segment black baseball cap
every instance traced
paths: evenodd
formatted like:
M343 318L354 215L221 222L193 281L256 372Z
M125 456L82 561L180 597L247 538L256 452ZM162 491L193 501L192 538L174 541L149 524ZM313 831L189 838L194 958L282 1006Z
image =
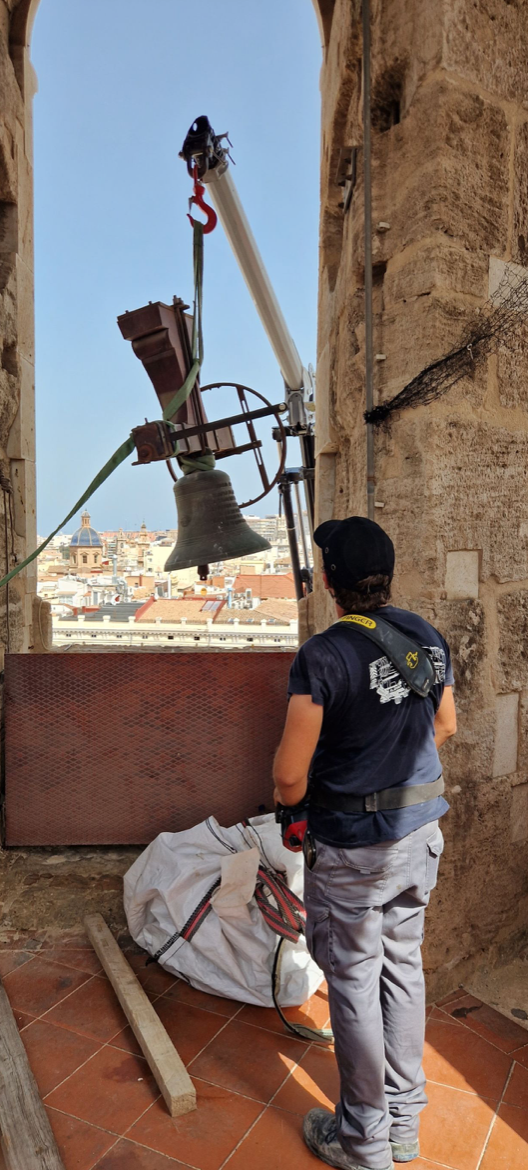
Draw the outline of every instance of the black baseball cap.
M382 528L376 523L364 517L355 516L340 520L329 520L318 526L314 533L315 542L322 550L324 566L334 583L344 588L353 588L361 581L370 576L381 574L392 577L394 571L395 553L392 541Z

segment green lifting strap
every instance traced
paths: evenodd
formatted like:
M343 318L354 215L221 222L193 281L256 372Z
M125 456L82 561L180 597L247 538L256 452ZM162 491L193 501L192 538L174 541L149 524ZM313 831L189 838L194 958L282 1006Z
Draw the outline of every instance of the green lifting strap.
M192 350L193 364L183 384L166 408L163 415L165 421L169 420L187 400L196 381L203 359L202 308L203 276L203 230L200 222L194 221L193 232L194 302L194 312L192 342ZM0 580L0 589L4 588L8 583L42 553L56 535L125 459L128 455L133 453L135 446L134 440L130 436L115 452L95 477L65 518L38 548ZM213 455L196 454L196 456L180 455L178 459L183 472L187 474L197 470L210 470L214 468L215 460Z
M193 220L194 307L192 341L192 352L193 364L182 386L168 404L163 415L165 421L170 421L187 399L197 379L204 355L203 344L202 314L203 292L203 228L201 223ZM179 465L184 475L200 470L212 470L215 466L214 454L197 453L197 455L179 454L176 446L176 453Z
M53 538L60 530L88 500L98 488L124 460L127 456L134 451L135 445L133 439L129 438L118 448L100 471L80 498L65 518L40 546L23 561L10 571L0 582L0 589L7 585L11 580L41 554Z

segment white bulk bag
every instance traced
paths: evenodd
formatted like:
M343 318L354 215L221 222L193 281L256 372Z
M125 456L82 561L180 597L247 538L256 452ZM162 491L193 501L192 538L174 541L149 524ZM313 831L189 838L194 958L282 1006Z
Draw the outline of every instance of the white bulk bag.
M213 816L191 829L177 833L161 833L138 858L124 877L124 903L130 934L140 946L154 956L173 939L158 961L169 971L191 983L196 989L260 1006L273 1007L272 988L273 962L279 939L263 918L254 896L258 865L284 875L289 888L302 900L303 892L303 855L285 850L273 813L227 828L222 828ZM282 949L279 1001L282 1006L300 1005L314 993L323 979L322 971L311 961L303 936L297 943L283 942ZM211 908L207 914L198 910L219 878L221 882L210 898ZM189 941L173 936L192 920L194 925Z

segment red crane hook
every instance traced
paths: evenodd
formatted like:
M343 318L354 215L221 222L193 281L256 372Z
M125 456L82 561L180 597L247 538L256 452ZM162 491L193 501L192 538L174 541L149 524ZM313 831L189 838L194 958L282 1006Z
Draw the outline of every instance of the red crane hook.
M217 215L214 209L206 203L203 197L205 189L204 185L198 181L198 169L195 165L194 170L194 179L193 194L189 200L189 207L195 204L203 211L206 216L206 223L202 225L204 235L208 234L213 231L217 224ZM188 213L188 218L193 228L196 220Z

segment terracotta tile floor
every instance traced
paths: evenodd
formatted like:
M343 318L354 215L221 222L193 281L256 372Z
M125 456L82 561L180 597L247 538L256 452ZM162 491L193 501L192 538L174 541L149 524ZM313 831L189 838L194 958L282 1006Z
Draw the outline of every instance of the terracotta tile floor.
M90 948L80 939L51 947L43 940L19 941L0 950L0 970L67 1170L222 1170L308 1170L323 1165L305 1149L301 1135L302 1115L316 1103L331 1108L338 1094L337 1070L331 1046L319 1046L287 1036L274 1011L249 1007L194 991L155 966L145 968L143 957L131 952L128 957L190 1070L198 1091L198 1110L174 1121L169 1116L135 1040ZM422 1157L411 1164L417 1170L528 1170L528 1031L460 989L429 1010L425 1059L430 1104L421 1118ZM290 1017L324 1027L328 1017L327 994L323 987L303 1008L289 1011Z

